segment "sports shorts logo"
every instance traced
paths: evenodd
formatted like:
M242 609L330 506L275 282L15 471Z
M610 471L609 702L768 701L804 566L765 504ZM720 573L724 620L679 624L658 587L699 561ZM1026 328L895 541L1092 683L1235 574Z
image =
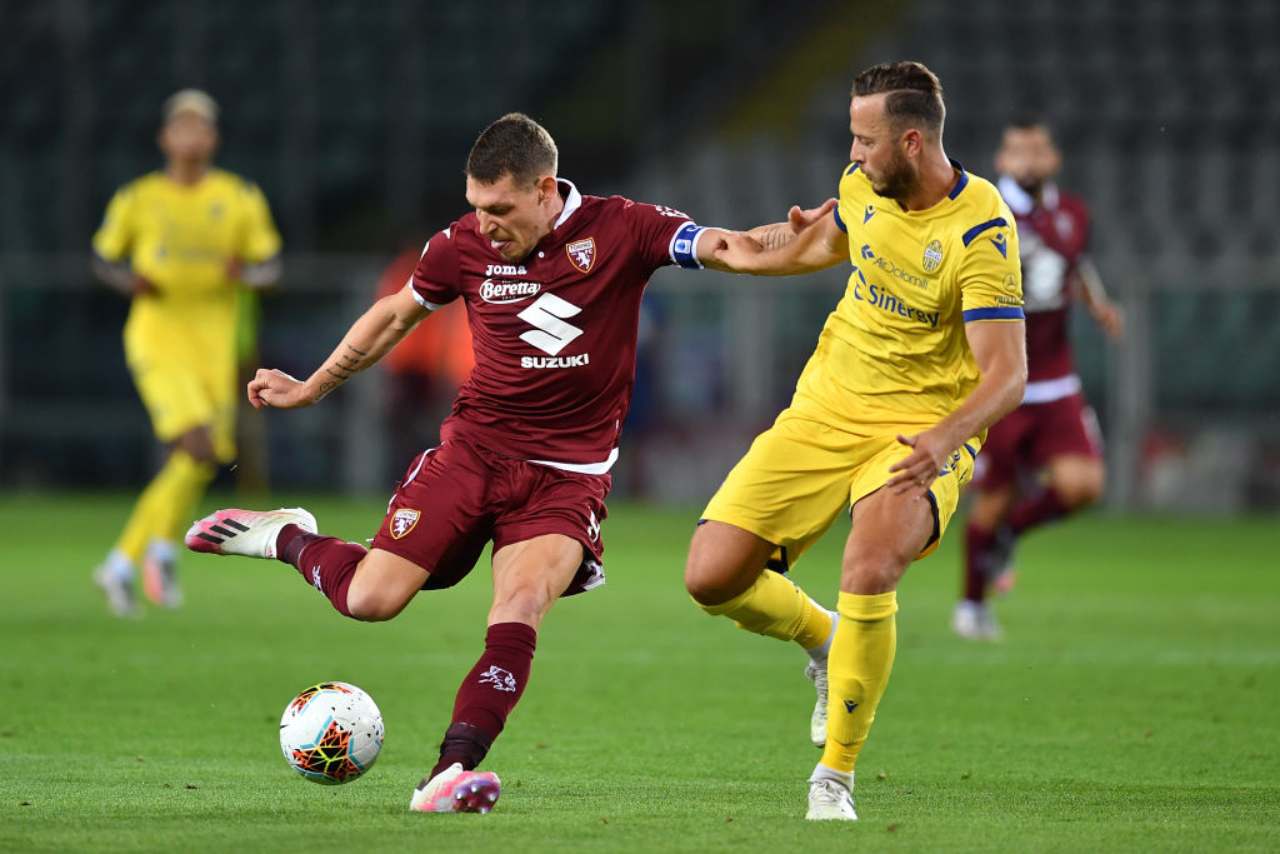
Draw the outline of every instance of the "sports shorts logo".
M926 246L923 257L923 268L926 273L932 273L936 271L941 264L943 259L943 251L941 242L935 239Z
M389 531L394 539L401 539L413 530L420 518L420 511L415 509L402 508L395 511L390 522Z
M566 252L570 261L576 269L585 274L590 272L594 262L596 251L593 237L572 242L566 245Z
M492 685L496 690L506 692L515 693L518 687L517 680L510 671L492 664L479 678L478 683L482 685Z

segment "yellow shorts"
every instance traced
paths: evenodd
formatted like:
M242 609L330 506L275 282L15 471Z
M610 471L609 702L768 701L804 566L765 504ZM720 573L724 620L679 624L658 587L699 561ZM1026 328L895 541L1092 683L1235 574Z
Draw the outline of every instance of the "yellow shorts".
M908 456L911 450L897 442L896 435L919 432L919 426L897 429L878 427L867 435L854 434L785 410L770 429L758 436L747 453L731 471L706 508L702 518L723 522L747 530L778 546L770 565L785 572L828 529L838 514L883 486L891 478L889 467ZM957 506L961 489L971 479L979 442L974 438L952 456L929 491L934 517L934 532L921 557L935 550Z
M210 429L215 453L220 461L229 462L235 458L236 385L234 364L210 364L195 366L170 359L142 357L131 360L130 369L135 385L151 419L155 434L161 442L171 442L195 427L206 426Z

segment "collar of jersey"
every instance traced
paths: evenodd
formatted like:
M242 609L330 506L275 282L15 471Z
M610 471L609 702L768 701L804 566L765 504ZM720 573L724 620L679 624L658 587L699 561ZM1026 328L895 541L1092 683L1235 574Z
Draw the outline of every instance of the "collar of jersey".
M561 227L582 204L582 195L571 181L561 178L557 178L557 184L561 188L564 199L564 208L554 224L553 231Z
M1004 175L997 181L997 187L1001 195L1012 211L1019 216L1025 216L1031 213L1035 206L1035 199L1026 191L1010 176ZM1042 190L1041 196L1042 206L1048 210L1054 210L1058 206L1059 193L1055 184L1047 181Z

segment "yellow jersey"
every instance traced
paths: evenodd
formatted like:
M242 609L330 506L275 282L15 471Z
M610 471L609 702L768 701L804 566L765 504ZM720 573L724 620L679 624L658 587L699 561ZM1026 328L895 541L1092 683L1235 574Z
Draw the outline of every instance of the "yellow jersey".
M134 298L125 330L126 352L132 364L140 358L216 359L234 355L239 284L228 276L227 267L232 258L258 264L280 253L281 241L262 193L255 184L226 171L211 170L196 185L181 185L160 172L149 173L120 188L109 203L103 223L92 239L95 253L109 262L129 261L134 271L153 284L156 294Z
M1020 265L1015 220L993 184L967 172L955 162L959 178L947 197L924 211L904 211L895 200L879 196L856 164L847 169L839 184L839 203L833 214L840 228L847 233L852 270L842 299L826 321L816 349L799 379L791 409L826 423L858 432L879 426L931 426L952 412L978 384L979 372L963 329L966 322L981 320L1013 321L1023 319Z

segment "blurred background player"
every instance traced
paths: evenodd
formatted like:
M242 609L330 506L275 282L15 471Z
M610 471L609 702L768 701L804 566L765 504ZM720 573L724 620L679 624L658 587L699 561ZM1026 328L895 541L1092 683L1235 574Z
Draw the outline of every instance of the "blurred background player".
M1103 494L1105 473L1096 416L1085 402L1074 366L1069 331L1069 309L1077 293L1107 335L1117 340L1123 332L1123 313L1107 296L1087 254L1090 227L1089 216L1082 199L1061 190L1053 181L1061 166L1061 157L1046 122L1031 116L1009 122L995 160L999 190L1017 219L1025 304L1029 377L1022 405L992 427L976 466L975 494L967 526L963 597L953 614L953 628L962 638L993 639L1001 632L986 600L992 588L1007 589L1014 577L1010 562L1014 545L1023 533L1095 503Z
M454 396L469 376L474 365L471 334L463 301L456 301L443 306L433 313L430 323L420 324L406 335L380 362L388 377L386 400L388 456L397 468L391 474L392 481L401 474L403 461L417 454L423 447L439 445L439 425L449 413ZM384 271L378 280L377 297L381 299L402 290L411 278L422 254L421 246L414 246L401 252Z
M93 240L95 275L133 301L123 335L126 361L157 438L169 448L165 463L138 499L118 540L94 575L112 610L120 616L136 613L135 569L141 562L146 596L159 606L176 607L182 601L175 575L176 543L219 463L229 463L235 456L235 436L238 297L242 283L256 288L279 279L281 242L262 194L252 182L211 166L218 141L216 102L203 91L186 89L166 100L158 142L165 159L165 169L137 178L117 191Z

